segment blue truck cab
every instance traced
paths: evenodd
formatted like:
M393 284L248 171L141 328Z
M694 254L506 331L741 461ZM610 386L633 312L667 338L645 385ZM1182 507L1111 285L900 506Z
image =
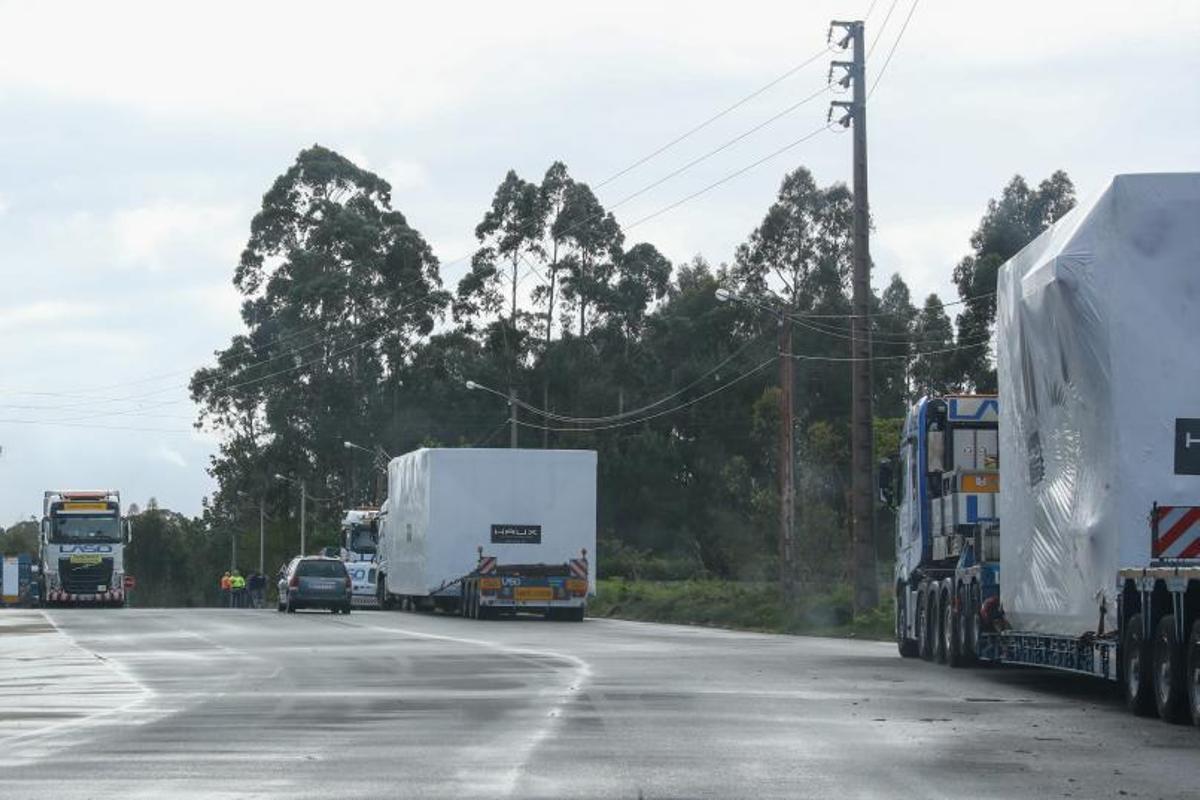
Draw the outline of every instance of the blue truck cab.
M975 652L981 624L980 616L965 610L995 607L987 602L998 595L999 547L998 491L999 485L999 399L992 395L951 395L922 398L910 407L903 426L899 454L881 465L880 489L896 510L896 635L900 654L944 661L964 652Z

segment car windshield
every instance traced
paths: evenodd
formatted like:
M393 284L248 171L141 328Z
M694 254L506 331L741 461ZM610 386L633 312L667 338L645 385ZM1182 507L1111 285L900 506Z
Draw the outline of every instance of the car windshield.
M54 520L51 541L57 543L115 543L121 541L120 523L116 515L55 515Z
M347 575L345 567L340 561L328 560L303 561L298 565L297 574L303 577L318 577L343 578Z

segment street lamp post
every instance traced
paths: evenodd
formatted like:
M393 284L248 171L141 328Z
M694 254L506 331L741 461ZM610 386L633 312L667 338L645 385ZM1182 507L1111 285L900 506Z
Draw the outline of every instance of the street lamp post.
M715 291L717 301L726 302L732 300L745 301L776 316L778 321L779 377L779 403L780 423L778 432L779 464L778 474L780 499L778 552L780 561L780 577L781 593L786 604L791 605L796 599L795 547L794 418L793 388L794 384L794 367L792 355L792 327L790 315L774 307L742 298L721 287Z
M304 555L306 551L306 503L307 497L305 480L300 480L276 473L274 477L279 480L296 484L300 487L301 498L300 515L300 555Z
M375 496L376 502L383 495L380 476L386 476L387 467L392 458L382 446L378 445L373 449L368 448L347 440L343 442L344 448L348 450L357 450L371 455L374 459L374 464L379 474L377 475Z

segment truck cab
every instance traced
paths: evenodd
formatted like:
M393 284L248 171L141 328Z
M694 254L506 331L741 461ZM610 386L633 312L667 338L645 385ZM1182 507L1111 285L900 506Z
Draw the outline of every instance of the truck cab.
M885 497L896 509L896 636L902 654L940 659L945 637L973 638L979 634L977 620L951 620L948 628L943 624L947 615L954 617L956 607L976 607L998 591L999 534L998 501L999 483L999 400L993 395L952 395L922 398L912 405L905 419L899 454L881 467L880 485Z
M119 491L110 490L73 491L56 490L45 492L40 536L41 596L46 604L124 606L126 601L124 585L124 550L130 539L129 525L121 516Z
M378 575L379 510L372 508L348 509L343 517L341 533L341 555L352 581L352 605L356 607L379 607L379 597L377 585Z

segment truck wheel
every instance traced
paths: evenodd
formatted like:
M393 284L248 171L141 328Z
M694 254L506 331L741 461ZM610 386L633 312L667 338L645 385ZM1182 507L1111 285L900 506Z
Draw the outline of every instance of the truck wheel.
M1122 644L1122 661L1125 699L1128 707L1133 713L1142 716L1150 716L1155 708L1151 675L1147 662L1147 649L1141 613L1137 612L1128 618Z
M941 593L942 611L942 645L945 663L952 668L961 667L961 654L958 627L958 612L955 607L954 596L947 590Z
M1158 623L1153 644L1153 671L1155 703L1159 717L1165 721L1176 723L1185 720L1185 672L1183 655L1175 628L1175 619L1173 615L1165 615Z
M958 648L962 665L966 666L974 660L974 635L972 631L974 619L970 599L973 594L969 586L962 586L957 594L958 608L957 622L958 630Z
M1193 724L1200 727L1200 620L1193 622L1187 644L1186 663L1187 672L1185 684L1188 703Z
M919 654L919 642L907 638L907 609L906 605L908 592L902 585L897 591L895 603L895 632L897 645L900 656L904 658L913 658Z
M918 644L920 657L930 662L933 658L932 627L930 621L930 600L931 592L927 591L918 594L917 621Z
M942 594L939 587L935 585L931 590L929 620L931 631L931 644L933 652L933 660L937 663L946 663L946 650L944 646L945 642L943 634L943 609Z

